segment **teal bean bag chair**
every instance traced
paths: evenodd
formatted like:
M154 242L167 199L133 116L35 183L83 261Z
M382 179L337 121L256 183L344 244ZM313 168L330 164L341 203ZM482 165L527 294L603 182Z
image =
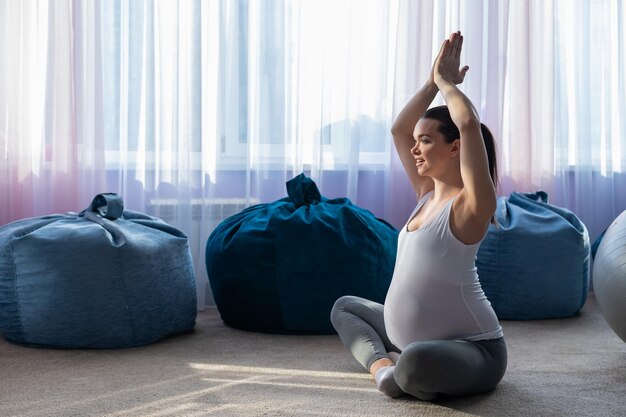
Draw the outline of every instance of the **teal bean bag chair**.
M548 196L544 191L533 193L513 193L508 197L498 197L496 215L497 225L490 225L488 232L479 249L476 263L482 288L500 319L543 319L568 317L577 314L586 301L589 284L590 250L589 236L586 227L571 211L548 204Z
M335 301L343 295L356 295L383 303L393 273L397 242L397 231L388 223L375 217L372 213L354 205L346 198L329 199L322 197L313 181L302 174L287 182L288 197L268 204L258 204L224 220L210 235L206 248L206 265L213 296L222 319L229 326L252 331L289 334L328 334L334 332L330 319L330 312Z
M121 348L149 344L170 335L188 331L194 328L197 308L195 280L187 238L183 233L160 220L137 212L123 210L122 198L113 194L101 194L96 197L88 209L79 214L53 215L16 221L0 227L0 332L9 342L42 347L71 348Z

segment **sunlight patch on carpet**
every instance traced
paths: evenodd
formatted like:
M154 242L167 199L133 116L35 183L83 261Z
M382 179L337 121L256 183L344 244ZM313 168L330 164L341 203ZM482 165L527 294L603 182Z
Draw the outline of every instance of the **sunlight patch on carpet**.
M193 369L207 371L237 372L242 373L267 374L279 376L301 376L327 378L346 378L367 380L371 379L371 375L364 373L354 373L327 371L319 371L295 369L273 368L257 367L230 365L191 363L187 364Z
M272 381L250 380L239 380L219 378L202 378L203 381L214 382L231 383L239 385L249 384L250 385L265 385L287 387L312 389L324 389L337 390L350 391L373 392L378 392L377 388L367 388L353 387L345 385L310 384L283 382Z

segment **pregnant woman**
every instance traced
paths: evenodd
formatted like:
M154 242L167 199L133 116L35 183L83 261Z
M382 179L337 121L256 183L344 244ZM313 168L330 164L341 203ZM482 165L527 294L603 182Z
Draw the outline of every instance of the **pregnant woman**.
M495 185L497 178L494 140L488 128L480 122L477 112L470 101L457 87L464 79L468 66L460 68L460 56L463 40L460 32L454 32L443 44L434 64L428 81L414 96L400 113L392 128L395 146L416 194L417 205L399 235L397 257L393 277L384 305L353 296L345 296L336 301L331 314L331 320L343 343L357 360L374 376L380 391L392 398L407 394L429 402L441 394L456 396L475 394L493 389L501 380L506 370L507 354L501 326L481 287L476 270L475 261L479 246L486 233L496 207ZM427 109L439 91L447 105Z

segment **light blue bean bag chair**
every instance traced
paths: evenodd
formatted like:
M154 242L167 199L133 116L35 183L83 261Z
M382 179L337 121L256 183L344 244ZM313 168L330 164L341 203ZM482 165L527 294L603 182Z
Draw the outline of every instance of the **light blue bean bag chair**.
M329 199L322 196L312 180L301 174L287 182L288 197L269 203L255 205L223 221L210 235L206 248L206 264L210 283L215 301L223 321L229 326L253 331L289 334L324 334L335 333L329 318L334 301L345 295L354 295L383 303L391 280L395 262L398 232L395 228L366 210L354 205L346 198Z
M194 328L197 308L194 273L186 235L158 219L136 212L123 210L122 199L114 194L101 194L96 197L88 209L79 214L53 215L17 221L0 227L0 333L10 342L33 346L67 348L120 348L149 344L170 335L188 331Z
M488 232L479 249L476 262L480 281L486 295L500 319L543 319L575 316L585 303L589 288L590 246L588 233L585 226L571 211L548 204L548 196L544 191L534 193L513 193L508 197L498 197L496 216L498 225L490 225Z

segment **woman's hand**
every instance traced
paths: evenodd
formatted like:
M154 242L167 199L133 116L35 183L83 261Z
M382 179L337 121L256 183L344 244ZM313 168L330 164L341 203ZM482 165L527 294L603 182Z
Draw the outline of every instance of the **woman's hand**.
M437 57L433 66L432 73L432 79L434 83L438 85L443 81L449 82L456 85L462 83L469 68L468 66L460 67L460 56L463 42L463 38L459 32L455 32L450 35L450 38L445 40Z

